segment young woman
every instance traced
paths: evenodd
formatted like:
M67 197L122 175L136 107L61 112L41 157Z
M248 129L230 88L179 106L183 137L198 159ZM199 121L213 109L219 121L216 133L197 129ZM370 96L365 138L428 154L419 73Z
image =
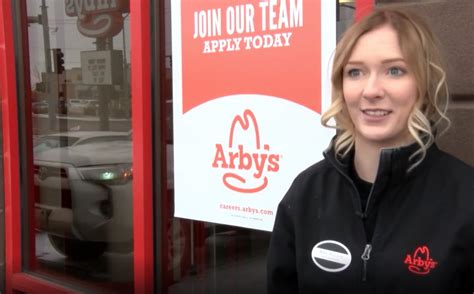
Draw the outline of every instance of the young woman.
M399 10L378 9L349 28L337 45L332 74L332 105L322 118L323 124L327 126L334 120L337 134L324 154L325 159L302 172L296 179L279 205L268 255L268 293L474 293L474 169L437 148L434 142L438 134L450 124L446 114L448 92L436 42L427 25L417 17Z

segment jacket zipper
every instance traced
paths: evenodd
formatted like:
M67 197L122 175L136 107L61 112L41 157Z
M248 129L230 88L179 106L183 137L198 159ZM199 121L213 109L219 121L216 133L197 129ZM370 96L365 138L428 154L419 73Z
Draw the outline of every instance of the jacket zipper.
M365 282L367 281L367 262L370 258L370 254L372 250L372 245L370 244L366 244L365 247L364 251L361 257L361 258L363 262L363 266L362 281ZM360 196L358 192L357 188L351 178L345 173L335 164L332 165L349 181L358 196L359 200L359 206L361 210L363 209L363 208L360 201ZM374 190L375 182L374 182L370 190L367 201L365 209L359 213L361 217L363 218L361 219L367 218L369 205ZM365 230L364 228L364 233L366 234Z
M365 247L364 251L361 257L361 258L363 261L363 273L362 280L364 283L367 279L367 262L370 258L370 254L372 249L372 245L370 244L366 244Z
M372 196L374 189L375 183L376 182L372 183L371 190L370 188L369 194L368 196L366 205L364 211L362 211L362 214L364 218L367 218L368 214L368 210L370 201L372 197ZM360 199L360 194L359 197ZM362 204L361 207L362 209ZM357 188L356 189L357 191Z

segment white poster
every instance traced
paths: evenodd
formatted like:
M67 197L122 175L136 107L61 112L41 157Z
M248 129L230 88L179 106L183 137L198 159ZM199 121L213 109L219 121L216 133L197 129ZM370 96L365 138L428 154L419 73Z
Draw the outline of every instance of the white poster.
M330 61L336 42L335 1L310 0L181 0L172 2L173 106L174 126L174 154L175 216L184 218L271 231L278 204L299 172L322 158L323 153L335 131L320 126L321 112L330 104Z

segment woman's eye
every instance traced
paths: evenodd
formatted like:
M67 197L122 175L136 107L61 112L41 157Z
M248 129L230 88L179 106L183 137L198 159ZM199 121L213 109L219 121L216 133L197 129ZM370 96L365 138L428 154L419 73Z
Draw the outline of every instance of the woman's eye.
M347 71L347 74L348 76L353 78L358 77L362 74L361 71L362 70L356 69L351 69Z
M404 74L405 72L405 71L398 67L392 67L388 69L388 74L394 76L400 76Z

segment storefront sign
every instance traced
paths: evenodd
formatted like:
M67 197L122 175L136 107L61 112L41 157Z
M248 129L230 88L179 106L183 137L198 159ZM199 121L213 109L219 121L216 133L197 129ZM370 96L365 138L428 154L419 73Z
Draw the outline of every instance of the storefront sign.
M175 216L206 221L271 231L278 204L296 175L302 170L322 158L322 154L334 132L320 126L321 112L330 103L329 74L330 57L335 46L335 1L309 0L183 0L171 2L172 7L174 151Z
M123 27L123 20L122 13L125 13L129 11L129 0L65 0L65 11L68 16L77 16L77 27L80 33L88 37L95 38L112 37L119 33Z
M81 60L82 78L83 84L94 85L110 85L122 83L123 79L122 73L123 73L122 65L123 61L122 56L122 51L116 50L106 50L102 51L81 51Z

